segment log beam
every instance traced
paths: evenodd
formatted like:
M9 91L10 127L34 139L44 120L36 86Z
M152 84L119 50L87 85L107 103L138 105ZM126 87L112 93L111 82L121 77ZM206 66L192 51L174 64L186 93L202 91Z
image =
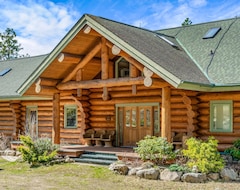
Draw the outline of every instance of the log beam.
M80 82L75 81L71 81L64 83L60 83L57 85L57 89L62 90L70 90L80 88L86 89L95 88L112 87L127 86L136 84L137 85L142 85L144 82L144 77L137 77L135 78L116 78L103 80L99 79L86 81L78 81ZM164 87L169 86L169 84L158 79L153 79L153 83L151 87L163 88Z
M171 91L169 87L165 87L163 88L162 89L162 98L161 117L161 135L163 138L167 138L168 142L171 142L171 106L170 108L171 102L170 104Z
M52 135L52 139L54 144L60 144L60 95L59 93L55 93L53 96L53 122Z
M73 71L68 74L67 77L64 78L62 82L65 82L70 81L77 72L78 70L83 68L96 54L97 53L98 53L101 48L101 42L100 42L85 56L73 70Z

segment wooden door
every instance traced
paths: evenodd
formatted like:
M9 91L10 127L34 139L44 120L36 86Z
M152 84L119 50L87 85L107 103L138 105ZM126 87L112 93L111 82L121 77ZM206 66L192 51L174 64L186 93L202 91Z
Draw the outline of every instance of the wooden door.
M143 107L139 107L139 125L138 130L139 136L138 140L144 139L145 136L149 135L153 135L153 107L149 106L141 106Z
M37 107L35 106L31 107L27 107L26 121L25 134L30 136L31 138L36 139L38 136L38 122Z
M126 106L120 109L123 111L123 117L124 121L122 127L123 128L122 143L123 146L136 146L136 143L142 139L147 135L153 135L153 128L154 124L153 120L154 120L153 106Z
M135 146L138 139L138 133L137 120L136 115L137 117L136 108L137 107L124 107L124 117L123 134L123 146Z

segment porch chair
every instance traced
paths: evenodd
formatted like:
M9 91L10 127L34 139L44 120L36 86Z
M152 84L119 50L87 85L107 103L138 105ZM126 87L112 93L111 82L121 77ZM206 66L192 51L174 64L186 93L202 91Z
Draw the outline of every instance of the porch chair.
M181 132L177 133L178 132L172 134L173 137L172 138L172 144L173 144L175 149L180 149L184 147L184 144L186 140L186 133Z
M107 132L104 130L96 130L96 131L93 135L92 141L93 139L95 142L95 146L99 146L97 147L102 146L102 141L101 143L102 136Z
M112 147L112 143L115 137L115 130L107 130L106 132L102 137L101 141L103 141L105 145L103 146L106 147Z
M89 129L85 131L85 134L83 134L83 137L85 141L85 145L92 146L92 141L94 136L95 130L93 129Z

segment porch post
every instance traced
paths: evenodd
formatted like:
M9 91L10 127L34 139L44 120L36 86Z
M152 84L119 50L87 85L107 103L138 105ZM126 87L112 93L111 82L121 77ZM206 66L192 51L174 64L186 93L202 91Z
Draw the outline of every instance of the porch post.
M59 93L55 93L53 96L53 121L52 136L52 140L54 144L60 144L60 95Z
M166 87L162 88L162 96L161 113L161 136L165 138L170 142L171 140L171 115L170 100L171 94L170 87Z

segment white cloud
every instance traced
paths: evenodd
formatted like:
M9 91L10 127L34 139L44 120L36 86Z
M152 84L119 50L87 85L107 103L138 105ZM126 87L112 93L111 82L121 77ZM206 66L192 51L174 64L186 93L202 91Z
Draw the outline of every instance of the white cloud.
M77 13L71 10L68 10L68 7L61 6L45 0L44 4L40 4L34 1L28 1L23 4L19 3L14 3L12 0L4 4L4 8L0 14L1 16L0 22L2 23L7 22L2 26L1 30L5 30L6 27L13 28L16 32L18 41L24 49L20 52L24 54L37 55L42 54L49 53L67 32L75 23L79 17ZM3 8L3 5L0 6Z

